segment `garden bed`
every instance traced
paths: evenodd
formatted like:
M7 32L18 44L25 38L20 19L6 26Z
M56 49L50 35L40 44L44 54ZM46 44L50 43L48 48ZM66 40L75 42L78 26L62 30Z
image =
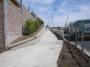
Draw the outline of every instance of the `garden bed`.
M64 42L63 45L63 47L57 62L58 66L59 67L90 67L90 57L89 57L85 54L83 53L77 48L73 45L69 44L71 43Z
M23 35L20 37L19 37L10 44L12 44L22 41L35 36L43 27L43 24L37 31L32 34L27 36Z

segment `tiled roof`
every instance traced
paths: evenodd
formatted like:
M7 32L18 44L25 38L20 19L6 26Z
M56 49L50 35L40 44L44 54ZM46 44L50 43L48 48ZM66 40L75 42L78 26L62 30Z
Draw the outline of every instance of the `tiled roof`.
M20 7L20 4L16 1L18 0L11 0L16 6Z

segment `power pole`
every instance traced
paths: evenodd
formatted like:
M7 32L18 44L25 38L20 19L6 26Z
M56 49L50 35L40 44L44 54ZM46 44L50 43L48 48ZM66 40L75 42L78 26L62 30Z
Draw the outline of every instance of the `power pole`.
M82 52L84 52L84 32L85 28L84 30L85 26L84 28L84 23L83 21L83 25L82 34L82 45L81 43Z
M68 16L67 14L65 25L65 29L66 29L68 20Z
M21 10L21 15L23 13L22 10L22 0L20 0L20 4Z
M54 21L53 14L54 10L56 10L56 8L54 9L52 9L52 22L54 28Z
M69 15L67 15L64 28L64 32L68 31L67 30L66 28L67 28L68 16Z
M53 15L53 8L52 10L52 22L54 28L54 26Z
M77 48L77 40L78 42L77 35L77 24L75 24L75 44Z
M28 6L28 11L30 11L30 6Z
M20 4L21 10L21 21L22 23L21 22L22 26L22 36L23 34L23 9L22 0L20 0ZM23 41L23 38L22 39Z

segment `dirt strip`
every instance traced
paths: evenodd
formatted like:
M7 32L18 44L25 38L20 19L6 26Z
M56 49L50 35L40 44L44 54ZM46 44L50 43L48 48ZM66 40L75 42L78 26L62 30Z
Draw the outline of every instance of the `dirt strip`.
M40 30L45 26L42 25L37 31L32 34L27 36L23 35L19 37L10 44L13 44L19 42L23 40L25 40L29 38L34 37L39 31L40 33Z
M59 57L57 62L58 66L59 67L90 67L90 57L89 57L85 54L83 53L73 45L72 45L69 43L64 41L62 50Z
M82 51L77 48L76 47L76 46L72 45L74 44L71 44L67 41L62 38L63 37L59 35L57 31L56 33L53 29L50 30L54 33L52 34L55 34L58 40L63 40L63 46L59 56L57 62L58 67L90 67L90 57L85 54L86 53L80 52Z

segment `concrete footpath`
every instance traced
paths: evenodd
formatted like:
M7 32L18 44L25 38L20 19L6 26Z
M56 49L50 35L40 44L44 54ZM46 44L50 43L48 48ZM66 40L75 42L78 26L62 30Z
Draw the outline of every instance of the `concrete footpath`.
M47 29L46 29L44 34L43 34L41 38L38 42L31 45L31 42L24 43L23 45L27 45L29 46L21 47L19 45L19 48L17 47L14 48L1 54L0 55L0 67L57 67L57 60L59 55L62 48L63 41L61 40L56 40L58 39L54 36L55 35L51 33L53 32L51 32Z

